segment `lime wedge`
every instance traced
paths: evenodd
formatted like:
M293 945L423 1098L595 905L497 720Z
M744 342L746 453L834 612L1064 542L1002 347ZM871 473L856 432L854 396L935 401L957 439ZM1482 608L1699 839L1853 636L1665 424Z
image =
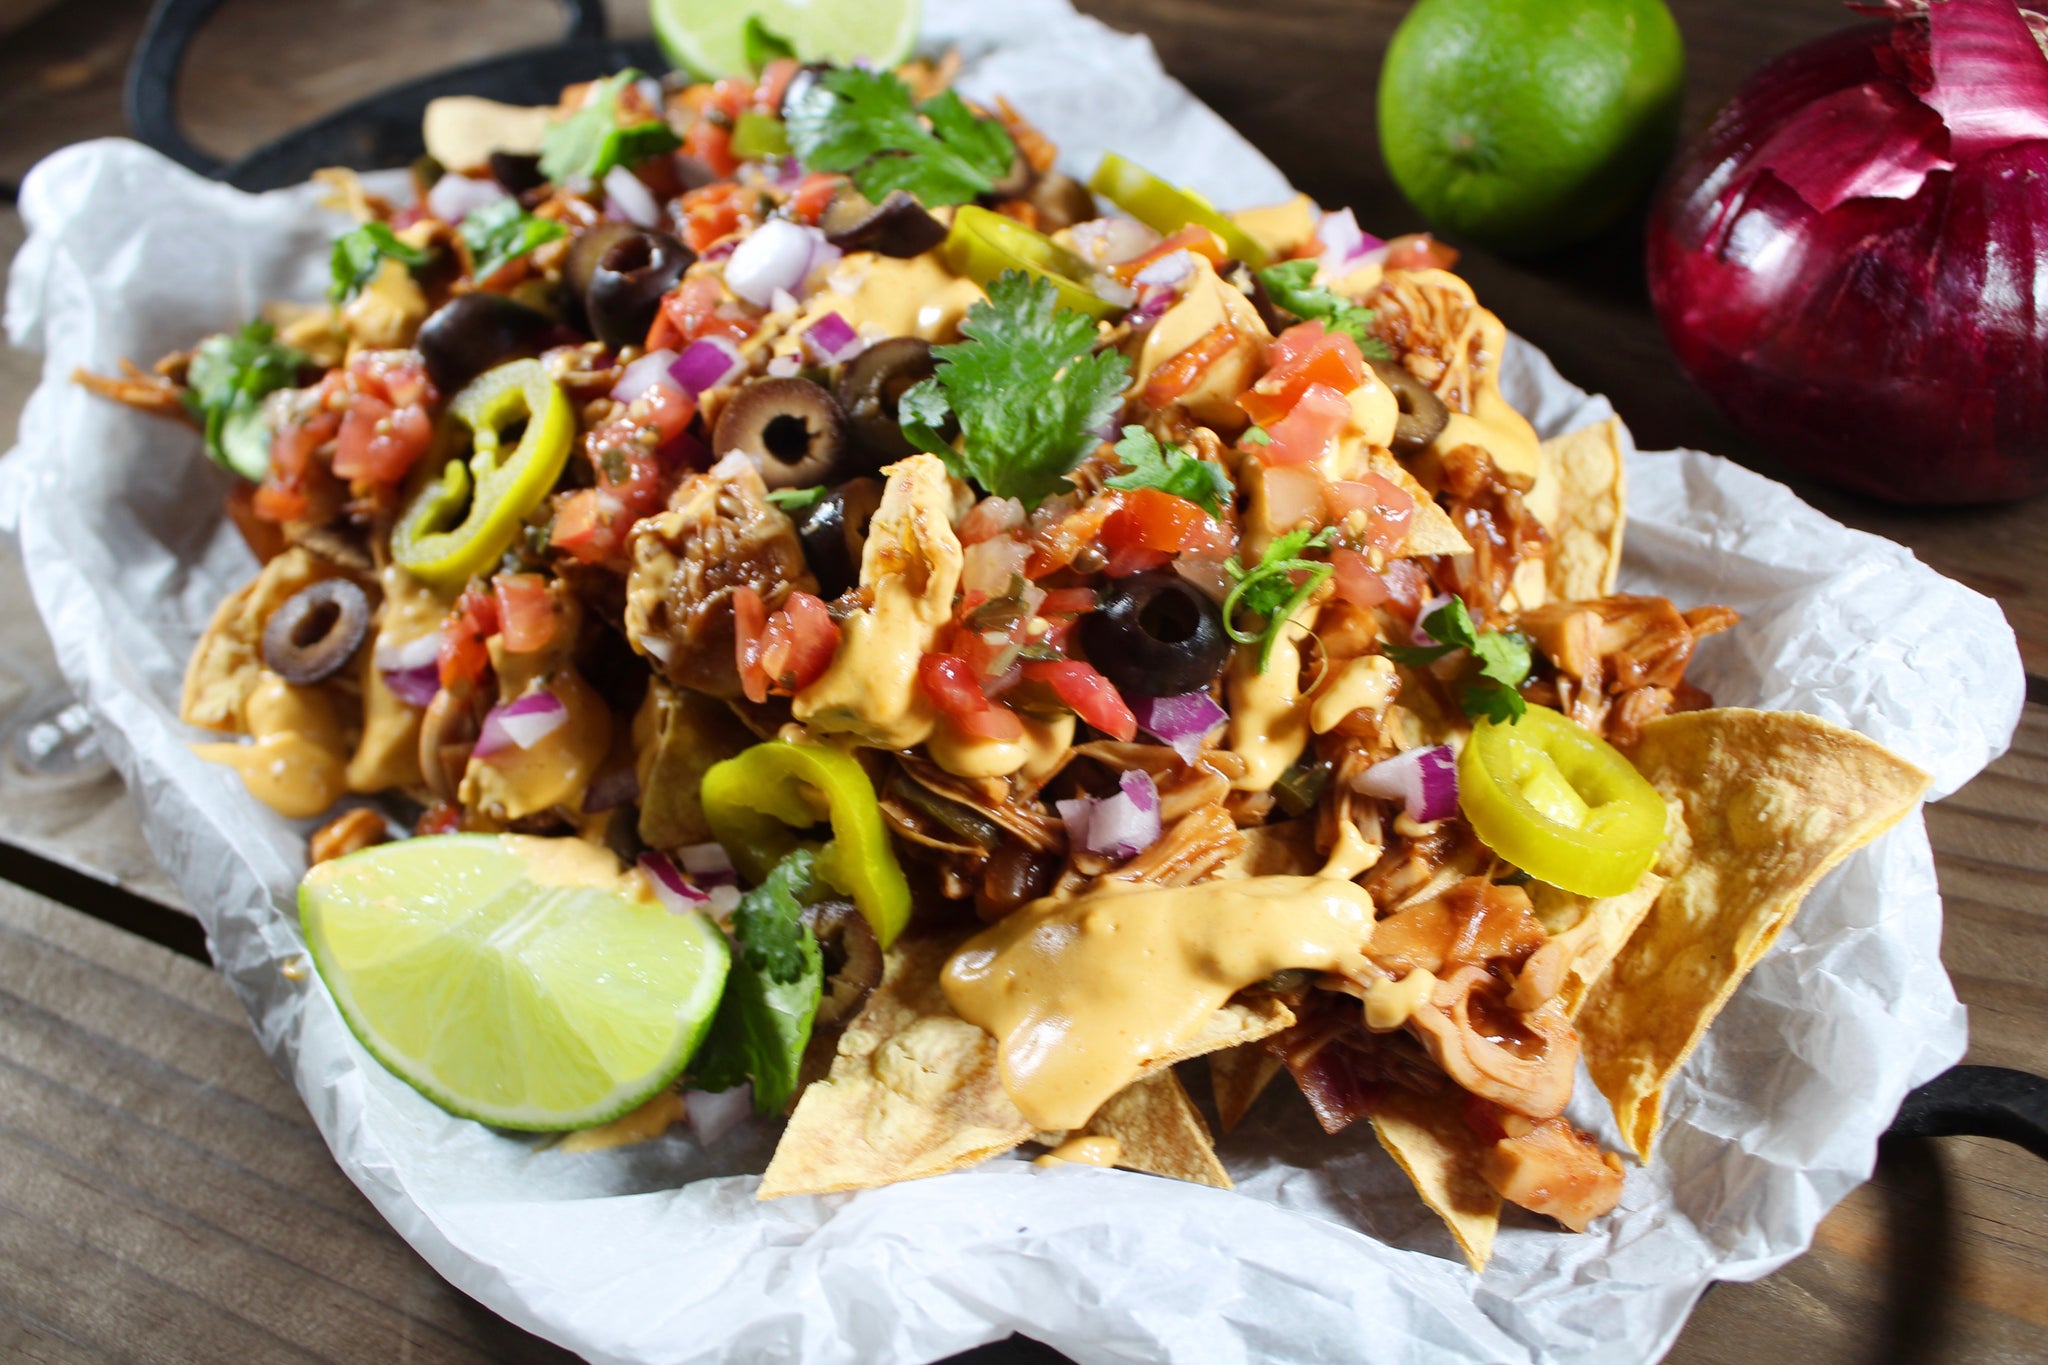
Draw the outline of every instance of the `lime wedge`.
M913 51L921 17L921 0L650 0L651 25L663 53L673 65L703 79L752 74L746 55L745 29L755 16L768 31L788 42L801 60L845 64L861 58L882 69L906 61Z
M377 846L313 867L300 887L300 914L312 958L352 1031L385 1067L453 1114L508 1129L548 1131L597 1126L634 1109L675 1080L695 1052L717 1009L730 954L720 931L702 916L672 914L646 894L638 873L622 873L611 854L575 839L450 834Z

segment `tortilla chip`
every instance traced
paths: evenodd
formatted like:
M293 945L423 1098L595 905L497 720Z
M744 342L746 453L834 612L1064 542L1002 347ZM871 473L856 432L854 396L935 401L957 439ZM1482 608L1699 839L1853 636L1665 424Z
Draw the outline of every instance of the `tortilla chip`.
M966 936L900 940L885 953L884 979L841 1038L828 1077L806 1088L763 1176L757 1199L838 1192L927 1177L971 1166L1007 1151L1032 1136L1033 1129L1008 1098L998 1072L995 1040L985 1031L958 1018L947 1005L938 979L945 963Z
M1549 594L1553 599L1569 601L1590 600L1613 594L1620 566L1625 519L1626 479L1624 432L1618 419L1611 419L1542 443L1543 468L1541 478L1555 488L1556 511L1549 527L1552 541L1544 563Z
M1484 1271L1498 1229L1502 1200L1483 1177L1483 1160L1492 1146L1463 1121L1464 1092L1448 1085L1442 1092L1427 1096L1400 1089L1390 1090L1371 1119L1380 1143L1409 1177L1426 1205L1442 1218L1474 1272Z
M1216 1156L1208 1127L1170 1067L1132 1083L1106 1102L1082 1131L1084 1135L1113 1138L1118 1144L1117 1167L1225 1189L1235 1187Z
M1615 897L1590 899L1535 882L1529 887L1537 918L1544 923L1550 939L1568 958L1563 984L1558 991L1568 1017L1575 1017L1588 995L1641 924L1664 887L1665 881L1652 870L1632 890Z
M190 658L182 687L179 716L186 724L227 733L240 733L243 727L242 711L262 672L261 635L270 614L304 587L341 574L339 568L300 547L292 547L268 562L254 579L220 604Z
M1261 1046L1243 1045L1211 1054L1209 1060L1212 1089L1223 1131L1227 1133L1234 1129L1283 1066L1281 1060Z
M1217 1010L1194 1037L1174 1050L1148 1063L1140 1076L1149 1076L1180 1062L1269 1037L1293 1025L1296 1018L1287 1005L1272 996L1254 996L1242 1001L1234 1000Z
M1664 1089L1733 992L1790 920L1811 888L1850 853L1875 839L1912 810L1928 786L1928 776L1864 737L1808 715L1722 708L1672 715L1649 722L1631 758L1673 808L1674 819L1655 870L1668 881L1647 918L1585 1001L1577 1024L1591 1076L1612 1105L1623 1134L1638 1155L1647 1159L1660 1119Z
M1435 501L1432 495L1389 452L1375 447L1367 451L1367 470L1394 483L1415 500L1415 512L1406 537L1391 554L1395 557L1415 557L1431 555L1460 555L1473 553L1472 547L1448 515Z

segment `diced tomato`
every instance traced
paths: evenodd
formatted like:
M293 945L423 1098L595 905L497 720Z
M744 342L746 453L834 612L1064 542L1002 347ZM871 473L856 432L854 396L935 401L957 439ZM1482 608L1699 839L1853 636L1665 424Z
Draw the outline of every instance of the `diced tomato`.
M273 436L270 469L251 499L251 511L261 519L281 524L306 518L310 509L307 485L317 472L315 454L318 448L335 439L342 423L341 415L320 405L305 419L288 424Z
M1098 497L1071 514L1040 527L1033 535L1033 553L1024 570L1025 576L1034 581L1069 565L1080 552L1095 541L1103 525L1121 506L1120 498Z
M305 519L310 511L309 499L302 488L266 480L252 495L251 510L256 517L280 525Z
M789 595L782 608L768 616L761 638L758 660L769 693L792 696L822 676L831 664L840 643L841 629L820 598L797 590Z
M774 58L764 66L753 92L753 103L756 108L770 112L778 112L792 79L801 68L801 63L794 57Z
M546 580L537 573L499 574L493 581L501 638L504 648L511 653L532 653L544 648L554 637L558 619Z
M1354 513L1364 513L1365 519L1364 541L1369 547L1385 551L1394 550L1406 538L1415 510L1415 499L1407 491L1381 475L1368 473L1359 480L1332 482L1325 489L1330 521L1342 525Z
M1127 284L1150 265L1178 251L1186 250L1205 258L1213 264L1219 264L1228 257L1227 248L1214 232L1198 225L1190 224L1162 240L1150 249L1132 259L1113 266L1111 272L1116 279Z
M947 721L966 738L1008 743L1023 737L1024 730L1021 720L1007 705L991 703L986 710L965 715L949 715Z
M955 529L962 546L969 546L991 540L1001 534L1021 529L1026 523L1024 508L1018 499L989 496L976 503Z
M491 667L486 641L499 630L497 599L494 593L473 582L463 591L443 624L438 666L441 685L446 689L473 683L484 676Z
M1075 660L1033 661L1024 665L1024 678L1049 685L1062 703L1099 731L1121 741L1128 741L1135 737L1137 725L1134 715L1113 684L1089 664Z
M1097 605L1096 593L1093 589L1082 587L1049 590L1039 608L1039 614L1043 617L1050 617L1082 614L1095 610Z
M736 661L744 692L749 700L758 703L766 700L768 677L762 662L762 650L767 621L766 603L757 590L745 584L733 590L732 603L735 629Z
M731 149L731 132L727 125L701 116L690 125L682 140L683 153L702 163L722 179L734 174L740 163Z
M1228 322L1218 324L1202 337L1155 369L1145 384L1142 396L1149 408L1162 408L1195 388L1208 368L1236 347L1240 339Z
M463 809L455 803L436 801L426 808L414 828L414 834L420 836L447 834L460 832L463 820Z
M426 372L423 358L417 350L372 350L359 352L350 360L343 380L353 391L368 393L395 406L432 405L439 398Z
M753 332L755 325L740 312L737 306L726 301L719 283L715 278L700 275L691 277L664 298L646 344L646 350L671 349L680 350L693 341L709 335L721 335L735 341L743 340Z
M1325 384L1310 384L1287 415L1266 429L1270 444L1254 449L1266 464L1274 466L1314 462L1323 457L1332 441L1353 415L1350 403L1343 393Z
M1414 558L1402 558L1390 561L1381 575L1389 591L1387 607L1412 626L1422 604L1435 595L1436 589L1428 574Z
M752 82L738 77L722 77L714 82L709 93L708 106L725 115L727 120L734 119L755 101L755 88Z
M1400 235L1388 243L1383 267L1388 270L1452 269L1461 255L1457 249L1435 239L1428 233Z
M979 670L966 658L954 653L928 652L921 657L919 664L919 682L928 700L943 714L954 717L973 715L986 711L990 704L982 689Z
M1270 351L1271 369L1236 401L1253 421L1269 427L1292 409L1310 385L1321 384L1346 394L1364 381L1364 359L1355 341L1347 334L1326 332L1321 321L1312 321L1287 329Z
M354 397L340 427L332 466L337 477L391 484L401 481L432 443L432 422L424 408L413 404L397 408L365 392Z
M550 545L585 563L597 564L610 557L618 542L611 529L619 519L617 499L597 488L583 488L558 499L550 533Z
M630 405L627 416L636 426L652 429L656 436L655 447L665 447L683 433L697 413L697 401L681 388L669 383L656 383Z
M846 182L845 176L822 172L811 172L805 176L787 202L785 208L792 218L801 223L815 225L820 219L832 199Z
M758 191L736 183L721 181L692 191L682 196L677 204L684 222L684 241L693 251L702 252L719 240L734 233L757 216L760 196ZM687 138L684 150L690 150Z
M1099 538L1102 545L1110 551L1137 549L1172 553L1182 549L1206 517L1200 508L1188 500L1155 488L1141 488L1123 493L1117 510L1105 520Z
M1333 579L1336 591L1340 597L1356 606L1370 608L1387 601L1390 595L1387 584L1371 567L1365 556L1349 548L1337 547L1330 553L1334 572Z

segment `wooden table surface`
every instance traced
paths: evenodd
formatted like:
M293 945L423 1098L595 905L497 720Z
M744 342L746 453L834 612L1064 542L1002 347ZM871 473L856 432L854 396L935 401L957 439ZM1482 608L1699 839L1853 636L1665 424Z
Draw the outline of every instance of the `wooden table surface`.
M124 884L121 888L0 843L0 1312L0 1355L31 1360L552 1360L564 1357L451 1289L397 1238L333 1165L296 1097L268 1066L190 921L163 907L176 896L148 866L119 786L100 783L60 833L0 810L8 837ZM1876 1176L1822 1222L1814 1250L1764 1281L1710 1291L1669 1359L1691 1365L1796 1359L1807 1365L1886 1359L2012 1362L2048 1360L2048 1164L1994 1141L1889 1144ZM1836 518L1905 543L1936 568L1997 598L2019 632L2031 699L2011 754L1928 815L1948 914L1943 955L1971 1016L1971 1061L2048 1072L2048 586L2041 505L1965 512L1903 512L1794 483ZM1391 187L1377 153L1370 95L1383 50L1407 0L1294 0L1283 8L1226 0L1080 0L1081 9L1152 37L1169 69L1262 147L1300 187L1327 204L1351 203L1383 235L1421 225ZM394 79L549 37L558 20L545 0L346 0L288 5L237 0L197 45L182 105L199 142L232 153ZM1672 365L1646 307L1637 221L1591 244L1542 262L1514 264L1474 251L1465 266L1481 296L1582 386L1612 395L1646 449L1682 445L1721 452L1782 477L1729 429ZM0 183L12 187L34 160L71 139L122 132L118 80L147 9L142 0L63 0L0 38ZM1697 128L1759 61L1849 20L1835 0L1670 0L1689 44L1688 128ZM0 564L0 659L48 668L12 564ZM0 352L0 449L37 370L31 358ZM637 0L611 0L617 32L645 31ZM21 238L10 197L0 221L0 258ZM0 729L16 704L0 664ZM1027 1342L982 1357L1040 1360Z

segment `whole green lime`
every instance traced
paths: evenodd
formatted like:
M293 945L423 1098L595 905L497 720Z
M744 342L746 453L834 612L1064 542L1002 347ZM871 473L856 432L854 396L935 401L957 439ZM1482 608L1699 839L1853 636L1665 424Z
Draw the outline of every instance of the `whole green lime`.
M1437 227L1512 255L1530 255L1591 236L1623 216L1657 174L1676 140L1684 80L1683 40L1664 0L1420 0L1398 28L1385 58L1377 96L1382 153L1401 192Z

